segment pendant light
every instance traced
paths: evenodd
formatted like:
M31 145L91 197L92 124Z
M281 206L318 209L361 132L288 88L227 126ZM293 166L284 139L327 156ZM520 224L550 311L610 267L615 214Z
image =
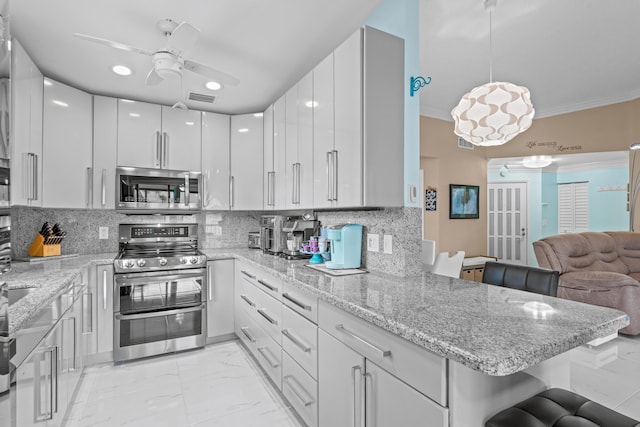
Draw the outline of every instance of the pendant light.
M454 133L475 145L484 146L502 145L526 130L531 126L535 111L531 102L529 90L525 87L506 82L493 82L492 71L492 10L496 7L497 0L485 0L484 7L489 13L490 62L489 73L489 83L473 88L469 93L465 94L451 113L455 123Z

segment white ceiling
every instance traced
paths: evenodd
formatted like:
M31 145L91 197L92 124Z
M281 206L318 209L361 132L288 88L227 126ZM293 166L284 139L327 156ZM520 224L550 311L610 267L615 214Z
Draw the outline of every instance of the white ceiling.
M529 88L537 118L634 99L640 97L640 0L498 0L497 8L492 12L493 30L493 81L509 81ZM421 90L421 114L451 120L450 112L469 89L489 82L489 13L485 11L482 0L420 0L420 69L423 76L432 76L432 82Z
M172 105L189 90L217 96L214 104L187 102L190 108L234 114L263 110L363 23L381 0L191 0L183 2L163 0L118 0L98 1L76 0L12 0L11 5L11 31L25 47L45 75L91 92ZM493 78L527 86L531 90L537 118L640 97L640 26L636 22L640 12L640 0L501 0L493 14ZM420 0L420 74L432 77L432 82L419 92L421 114L450 120L449 112L466 91L489 80L489 14L484 10L482 0ZM152 50L162 47L164 38L156 28L157 21L165 18L189 22L202 30L201 38L185 57L234 75L241 80L240 85L212 93L203 87L205 79L185 70L182 91L178 81L165 81L160 86L145 87L144 80L151 66L151 58L76 39L72 33L84 33ZM116 63L122 63L135 69L133 78L116 77L109 69Z
M172 105L190 91L217 96L214 104L185 102L190 108L236 114L263 110L310 70L363 23L381 0L197 0L179 1L157 0L108 0L98 1L76 0L53 1L49 0L11 0L11 32L21 43L45 75L95 94L102 94ZM158 86L145 87L144 80L152 65L150 57L81 40L72 35L77 32L115 41L153 51L164 46L164 36L156 27L157 22L167 18L178 22L187 21L202 31L193 49L185 53L185 57L235 76L241 81L239 85L214 92L204 88L205 78L187 71L183 71L183 91L178 80L166 80ZM132 78L117 77L110 68L117 63L127 65L135 71Z

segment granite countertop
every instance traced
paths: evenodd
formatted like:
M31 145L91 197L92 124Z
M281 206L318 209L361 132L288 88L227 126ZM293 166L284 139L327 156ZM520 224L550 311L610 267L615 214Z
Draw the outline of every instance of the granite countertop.
M307 267L307 261L289 261L249 249L204 249L210 259L237 258L278 276L285 282L316 295L322 300L331 304L435 353L487 374L501 376L520 371L597 338L612 334L629 323L628 315L620 311L499 287L426 273L412 277L401 277L378 273L370 273L350 276L332 277ZM90 264L109 264L116 254L82 256L72 259L34 264L13 263L13 270L4 277L10 288L39 286L43 295L31 294L10 307L10 334L27 324L37 313L37 307L44 305L61 289L78 275L82 268Z
M28 325L33 319L37 318L42 309L57 296L60 291L82 274L81 270L89 265L108 264L112 263L116 253L109 254L97 254L51 260L43 259L42 261L26 262L12 262L11 271L1 276L2 280L6 281L9 289L18 289L33 288L33 291L9 307L9 336L14 336L16 332Z

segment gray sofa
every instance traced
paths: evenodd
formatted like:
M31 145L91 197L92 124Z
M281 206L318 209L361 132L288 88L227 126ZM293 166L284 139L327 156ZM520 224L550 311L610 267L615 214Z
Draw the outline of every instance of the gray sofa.
M620 330L621 333L632 335L640 334L640 233L630 232L586 232L573 234L563 234L546 237L533 243L534 252L540 267L560 271L557 297L618 309L627 313L630 317L630 325Z

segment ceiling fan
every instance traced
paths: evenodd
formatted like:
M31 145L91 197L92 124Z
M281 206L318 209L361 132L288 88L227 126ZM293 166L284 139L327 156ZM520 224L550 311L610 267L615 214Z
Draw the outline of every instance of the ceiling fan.
M74 32L74 36L81 39L106 45L114 48L146 55L152 57L153 67L147 75L145 81L146 85L157 85L165 79L173 76L181 77L183 69L199 74L225 85L235 86L239 84L239 80L231 75L191 60L183 58L182 54L195 45L201 30L186 22L177 23L169 18L158 22L158 27L166 37L166 45L162 48L152 51L89 35Z

